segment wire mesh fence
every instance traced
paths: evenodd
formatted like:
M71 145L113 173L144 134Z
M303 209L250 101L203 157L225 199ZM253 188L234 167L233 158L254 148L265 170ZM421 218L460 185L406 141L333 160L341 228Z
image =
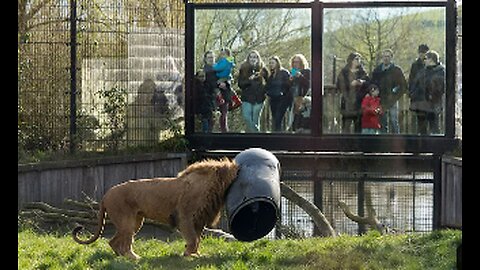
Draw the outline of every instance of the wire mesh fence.
M91 151L117 150L130 146L145 145L150 146L183 130L184 24L184 4L181 0L167 1L151 1L145 4L138 1L97 1L73 0L57 2L42 2L31 8L26 2L19 2L18 61L18 75L19 151L66 151L72 143L76 149ZM72 98L76 107L72 110Z
M367 207L372 207L375 211L377 220L385 227L388 232L397 233L422 233L432 231L433 227L433 202L434 198L433 189L433 172L417 172L406 174L393 173L389 175L382 173L365 173L319 172L315 180L311 171L304 171L284 170L281 178L283 182L308 201L315 204L314 197L318 196L321 200L321 206L317 204L320 209L337 234L359 235L366 232L369 228L348 218L338 204L339 200L345 203L354 215L367 216ZM316 236L315 226L312 217L296 204L282 196L280 210L281 216L275 228L265 237L270 239L279 238L304 238ZM228 219L223 215L218 227L229 232ZM321 184L321 194L315 194L314 180ZM370 196L372 204L368 203L366 196Z
M339 233L354 234L365 232L367 228L347 218L343 211L338 205L339 200L345 202L354 215L367 216L369 207L373 208L380 223L390 230L400 232L424 232L431 231L433 227L433 173L426 172L422 173L417 172L406 174L393 173L389 175L384 173L331 173L321 173L322 180L322 203L324 213L334 229Z

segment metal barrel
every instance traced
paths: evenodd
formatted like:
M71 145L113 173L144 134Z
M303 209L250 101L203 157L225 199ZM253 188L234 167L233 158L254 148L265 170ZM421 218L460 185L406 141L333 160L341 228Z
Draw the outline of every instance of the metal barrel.
M258 148L250 148L239 153L235 158L236 163L240 166L237 178L230 187L226 195L226 209L230 231L237 240L244 241L252 241L263 237L269 233L273 228L279 217L279 211L281 195L280 190L280 163L276 157L270 152L264 149Z

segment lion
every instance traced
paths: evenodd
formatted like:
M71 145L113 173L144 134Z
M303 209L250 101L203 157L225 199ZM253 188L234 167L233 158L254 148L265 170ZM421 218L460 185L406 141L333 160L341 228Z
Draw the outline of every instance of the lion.
M107 191L100 202L98 217L98 228L92 237L87 240L78 239L78 234L84 226L77 226L72 232L74 240L81 244L91 244L102 235L104 228L107 215L117 231L108 243L117 255L122 256L136 260L140 258L132 249L132 244L135 236L142 226L145 217L171 226L178 229L186 242L186 247L183 256L199 256L198 250L201 234L205 226L216 226L219 221L225 200L226 191L236 178L239 168L235 161L227 158L223 158L219 160L208 159L191 164L184 170L179 173L176 178L160 178L132 180L114 186Z

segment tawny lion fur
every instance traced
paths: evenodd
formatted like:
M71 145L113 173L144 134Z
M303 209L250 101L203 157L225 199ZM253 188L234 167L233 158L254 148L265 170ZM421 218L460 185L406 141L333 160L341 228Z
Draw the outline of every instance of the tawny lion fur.
M89 240L80 240L77 235L83 227L79 226L73 230L73 237L76 242L83 244L89 244L97 240L104 230L106 214L116 229L116 233L109 242L110 245L117 255L122 255L134 259L141 258L132 251L133 238L142 226L145 217L178 228L186 242L185 256L197 256L201 233L204 227L208 225L213 226L219 221L221 210L224 204L225 192L237 176L238 166L234 161L224 158L220 160L207 159L190 165L175 178L159 178L136 180L131 180L117 185L108 190L101 201L98 217L98 228L94 235Z

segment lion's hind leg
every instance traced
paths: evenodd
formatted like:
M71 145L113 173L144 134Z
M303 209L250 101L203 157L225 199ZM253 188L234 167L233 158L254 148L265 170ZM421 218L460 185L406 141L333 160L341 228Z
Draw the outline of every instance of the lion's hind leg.
M120 218L111 218L112 223L113 223L117 230L113 238L109 242L109 244L117 255L121 255L135 260L141 257L133 252L132 246L135 234L138 229L138 222L136 216L132 216Z

